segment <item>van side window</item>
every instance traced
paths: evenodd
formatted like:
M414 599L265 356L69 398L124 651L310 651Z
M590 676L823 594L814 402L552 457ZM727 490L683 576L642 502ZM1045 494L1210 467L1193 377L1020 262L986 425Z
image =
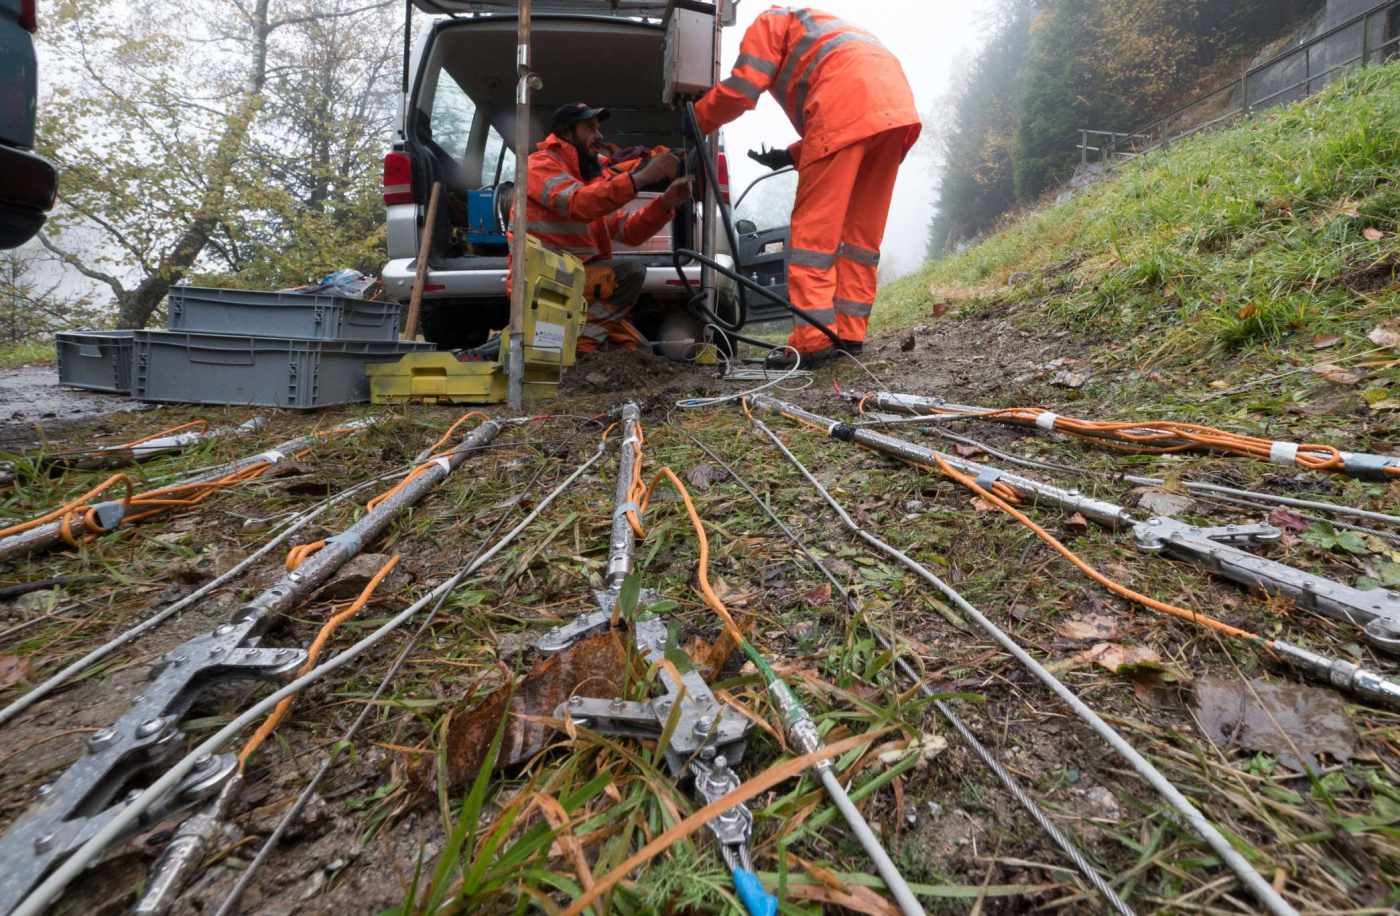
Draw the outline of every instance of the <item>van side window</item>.
M506 145L503 138L493 125L489 131L486 143L483 178L485 183L492 184L514 180L515 172L515 155ZM499 177L496 176L499 168Z
M460 162L465 156L472 122L477 108L444 67L439 73L430 114L432 138L436 144Z

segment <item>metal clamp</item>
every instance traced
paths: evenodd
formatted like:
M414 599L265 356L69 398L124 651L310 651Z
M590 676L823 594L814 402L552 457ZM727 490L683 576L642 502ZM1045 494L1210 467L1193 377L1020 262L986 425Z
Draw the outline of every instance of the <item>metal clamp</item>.
M1246 586L1290 598L1303 607L1361 628L1368 643L1387 653L1400 654L1400 593L1380 588L1362 590L1241 550L1234 544L1256 544L1279 540L1280 531L1269 525L1246 525L1201 529L1170 518L1153 518L1135 527L1134 534L1138 547L1148 552L1158 552L1202 566L1213 573Z

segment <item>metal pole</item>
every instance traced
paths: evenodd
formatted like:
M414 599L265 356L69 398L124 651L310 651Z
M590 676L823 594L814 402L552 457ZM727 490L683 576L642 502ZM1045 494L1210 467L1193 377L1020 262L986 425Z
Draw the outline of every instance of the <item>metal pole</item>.
M702 254L711 259L715 258L716 248L719 197L717 187L711 187L707 181L702 210ZM719 83L721 70L720 59L720 47L722 23L720 4L715 5L712 35L712 85ZM716 307L715 273L709 266L702 264L701 273L701 288L707 307L712 310ZM719 135L715 131L702 140L708 147L714 161L718 164L719 146ZM737 257L737 252L731 252L731 257Z
M527 210L528 160L530 153L530 92L533 75L530 70L531 16L531 0L519 0L517 31L517 71L515 153L515 179L513 192L511 301L508 358L508 401L512 410L520 410L523 405L523 330L526 288L525 277L525 244L528 222Z
M1363 18L1362 39L1361 68L1365 68L1369 64L1370 48L1370 28L1371 12L1368 11Z
M1088 130L1081 130L1081 167L1087 166L1088 144Z

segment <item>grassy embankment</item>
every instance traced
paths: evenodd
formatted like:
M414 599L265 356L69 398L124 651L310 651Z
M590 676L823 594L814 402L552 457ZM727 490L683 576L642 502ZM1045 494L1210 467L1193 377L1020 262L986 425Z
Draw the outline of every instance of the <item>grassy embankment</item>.
M1303 104L1259 115L1237 127L1198 136L1125 165L1114 178L1084 191L1069 202L1025 214L979 244L886 288L876 315L879 330L926 322L933 306L951 302L955 318L971 318L1006 309L1017 326L1056 326L1085 333L1106 343L1116 366L1200 371L1217 389L1248 380L1254 373L1285 368L1291 352L1319 350L1308 362L1349 363L1377 345L1366 338L1377 324L1400 314L1400 183L1400 64L1359 73ZM1390 406L1393 373L1372 371L1355 390L1369 403Z

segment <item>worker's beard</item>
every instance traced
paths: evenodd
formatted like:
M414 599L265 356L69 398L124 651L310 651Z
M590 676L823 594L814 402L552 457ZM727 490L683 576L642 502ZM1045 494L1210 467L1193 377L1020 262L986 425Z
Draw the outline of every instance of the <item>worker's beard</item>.
M602 168L597 155L588 148L576 141L572 141L578 157L581 177L584 181L590 181L602 175Z

